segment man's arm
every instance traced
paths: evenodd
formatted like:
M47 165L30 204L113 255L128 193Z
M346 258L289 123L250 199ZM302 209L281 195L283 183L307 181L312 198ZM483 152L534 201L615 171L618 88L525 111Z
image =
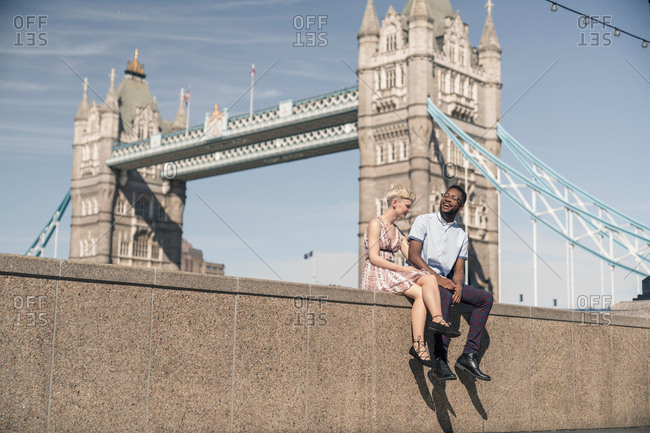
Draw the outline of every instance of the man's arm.
M414 266L420 269L427 271L436 277L439 286L453 292L457 289L456 284L449 279L441 276L431 268L428 265L421 256L422 242L412 238L409 241L408 261Z
M463 287L465 274L464 270L465 268L465 259L458 258L454 266L453 276L453 280L456 286L456 289L452 296L452 304L458 304L461 300Z

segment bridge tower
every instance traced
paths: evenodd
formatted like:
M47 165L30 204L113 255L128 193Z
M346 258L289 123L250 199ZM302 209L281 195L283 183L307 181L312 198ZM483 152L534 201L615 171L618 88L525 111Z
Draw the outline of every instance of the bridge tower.
M385 210L384 194L393 186L403 184L413 189L417 197L410 220L397 223L406 234L417 214L439 211L441 196L450 185L458 183L468 191L467 212L459 216L459 224L467 229L470 240L469 278L472 284L488 289L496 295L498 290L498 202L496 190L470 165L465 176L466 161L454 145L429 117L426 106L428 98L454 119L459 126L498 156L500 151L495 124L500 115L500 47L492 19L492 0L486 5L487 17L478 49L469 45L469 27L462 20L459 12L454 12L449 0L408 0L400 15L390 6L380 26L373 1L368 0L358 36L359 48L358 70L359 82L358 133L360 152L360 198L359 249L363 254L363 238L368 222Z
M102 105L88 101L88 80L84 80L82 100L74 120L73 161L71 188L72 218L71 225L70 258L97 263L125 264L175 270L179 268L180 262L183 211L185 202L185 181L165 181L161 179L162 165L124 171L114 170L106 166L106 161L111 155L113 146L157 136L185 127L185 114L182 99L174 122L163 120L145 78L144 65L139 62L137 49L134 60L128 62L125 74L116 91L114 69L110 75L110 86Z

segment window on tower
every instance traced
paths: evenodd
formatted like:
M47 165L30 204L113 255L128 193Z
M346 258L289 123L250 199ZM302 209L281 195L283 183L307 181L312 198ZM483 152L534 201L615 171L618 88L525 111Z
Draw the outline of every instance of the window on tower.
M163 221L168 221L168 217L164 207L161 203L158 208L158 220Z
M149 198L145 195L141 195L137 201L135 205L135 214L146 219L150 218L150 202Z
M159 259L160 252L160 248L158 243L155 239L152 243L151 256L151 258L155 260Z
M387 88L391 88L395 87L396 81L396 73L394 68L392 68L387 70Z
M385 158L384 154L384 150L382 145L378 145L376 151L377 149L377 163L380 164L384 163Z
M116 208L116 214L119 216L125 215L128 209L126 200L125 199L120 197L117 201Z
M396 50L397 46L396 39L396 33L392 33L387 35L386 40L386 49L387 51L391 51Z
M130 243L128 240L122 239L120 242L119 250L119 254L122 256L129 256L129 251Z
M140 232L135 235L134 239L133 256L136 257L148 257L148 236L146 232Z

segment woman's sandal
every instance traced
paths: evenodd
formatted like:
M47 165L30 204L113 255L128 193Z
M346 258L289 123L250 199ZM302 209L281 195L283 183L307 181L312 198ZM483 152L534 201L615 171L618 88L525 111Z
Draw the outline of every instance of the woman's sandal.
M436 322L432 321L428 324L427 328L435 332L446 336L450 338L454 338L461 335L459 331L453 328L443 319L441 315L437 315L432 317L433 320L437 317L441 317L441 322Z
M418 343L418 347L417 351L412 345L408 353L412 356L423 365L433 368L435 362L430 359L425 360L420 357L420 354L426 354L426 349L424 346L424 342L418 339L412 341Z

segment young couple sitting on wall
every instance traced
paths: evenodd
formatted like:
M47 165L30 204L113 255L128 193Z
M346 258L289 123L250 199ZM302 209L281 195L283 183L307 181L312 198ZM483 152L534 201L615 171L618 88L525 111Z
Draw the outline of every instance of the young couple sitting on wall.
M362 279L362 289L382 291L405 295L413 300L411 316L413 340L409 353L422 364L433 368L434 376L444 380L453 380L457 377L448 366L447 351L450 339L461 334L447 322L451 304L466 303L474 306L470 321L470 328L463 352L455 364L456 368L465 370L478 379L490 381L490 377L479 369L478 352L482 335L494 299L489 292L463 284L465 262L468 256L468 237L464 230L454 222L459 211L463 209L467 196L463 188L453 184L442 197L439 212L421 215L415 219L407 239L395 224L396 219L405 218L410 212L416 196L408 187L396 186L388 192L386 198L388 207L384 214L369 222L364 239L366 253ZM427 324L427 329L435 333L433 359L423 337L428 310L433 320ZM394 254L400 250L411 265L402 267L394 262Z

